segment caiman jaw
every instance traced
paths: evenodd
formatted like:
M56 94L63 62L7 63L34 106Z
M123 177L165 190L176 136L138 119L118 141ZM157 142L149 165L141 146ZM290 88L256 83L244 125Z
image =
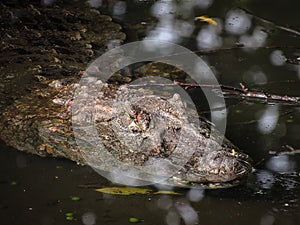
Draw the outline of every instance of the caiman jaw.
M247 155L243 153L233 151L232 153L223 151L223 159L220 162L219 167L211 158L211 164L208 170L195 170L195 167L188 171L180 172L171 178L174 183L178 186L190 188L213 188L211 189L220 188L226 188L238 185L241 181L245 177L252 171L252 159Z
M252 168L252 159L247 155L243 153L239 153L237 156L237 159L241 166L239 171L237 173L237 178L244 177L248 175L250 172L251 174Z
M217 170L212 170L208 172L207 176L204 178L209 182L228 182L246 177L252 170L252 159L247 155L243 153L238 153L233 151L233 152L229 154L225 157L224 162L225 165L229 165L229 167L225 166L225 168L221 168L216 171Z

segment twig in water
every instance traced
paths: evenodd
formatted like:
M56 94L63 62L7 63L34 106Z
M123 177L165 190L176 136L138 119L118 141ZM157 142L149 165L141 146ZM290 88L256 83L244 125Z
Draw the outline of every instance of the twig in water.
M275 24L275 23L268 20L255 15L248 10L243 8L239 8L243 10L248 14L252 16L256 19L262 22L273 26L277 28L278 29L286 31L297 35L300 36L300 32L294 29L293 29L279 25Z
M288 150L284 151L277 152L279 151L274 151L270 150L269 153L269 154L274 155L293 155L298 154L300 153L300 149L295 149L292 147L288 145L286 145L286 148L288 148Z
M241 83L240 84L240 88L235 87L227 85L223 85L199 84L185 83L174 81L174 83L162 84L130 84L126 85L130 88L131 87L138 87L159 86L163 87L170 86L174 86L178 85L184 88L184 89L197 88L208 88L212 89L217 88L221 88L223 92L224 95L232 95L240 97L247 99L255 99L264 100L269 103L274 102L283 102L287 103L300 104L300 97L293 96L289 96L285 95L285 96L266 93L262 91L256 92L258 91L251 91L247 88Z

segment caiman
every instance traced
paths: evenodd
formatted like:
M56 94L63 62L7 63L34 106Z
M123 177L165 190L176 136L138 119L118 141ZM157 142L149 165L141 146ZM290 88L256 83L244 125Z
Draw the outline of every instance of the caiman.
M164 98L150 93L144 89L133 89L125 85L119 87L96 81L95 84L101 86L101 91L91 95L91 89L79 84L72 79L56 80L49 82L48 88L38 89L17 101L5 110L2 115L0 137L8 144L20 150L44 156L66 157L80 164L88 164L97 169L114 172L114 163L107 155L107 151L118 161L123 163L127 167L140 167L145 169L145 174L157 173L152 170L151 163L164 159L170 164L170 170L163 175L171 173L172 177L165 183L179 186L224 187L238 184L239 179L245 177L251 170L251 161L248 156L240 152L236 146L226 139L220 144L221 136L211 137L211 125L202 118L198 124L184 114L184 106L179 95L175 95L171 98ZM74 95L77 88L84 97L85 92L93 97L88 101L77 96L75 105ZM101 141L99 145L94 133L87 128L94 124L96 128L96 133ZM74 136L74 129L77 133L76 140Z
M132 173L131 178L152 182L154 177L159 176L156 181L169 185L184 187L219 188L235 186L252 171L251 158L243 153L232 143L217 132L211 132L214 128L205 120L186 115L186 110L184 102L178 94L168 97L157 96L143 88L134 89L125 84L120 86L104 83L99 79L87 78L87 83L79 84L80 76L76 76L59 79L53 79L39 75L42 85L36 86L34 90L16 100L2 111L0 119L0 138L7 144L19 150L43 156L64 157L83 165L87 164L96 169L112 173L138 168L140 174ZM91 98L82 98L82 96L91 96Z

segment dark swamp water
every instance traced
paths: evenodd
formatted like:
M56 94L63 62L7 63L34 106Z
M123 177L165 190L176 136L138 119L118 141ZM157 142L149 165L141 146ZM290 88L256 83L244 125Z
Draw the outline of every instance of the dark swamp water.
M276 224L295 225L300 223L299 203L300 161L300 109L299 104L275 103L267 103L263 101L245 100L233 96L226 98L227 110L227 125L226 136L253 158L255 170L244 185L235 188L214 190L176 190L182 195L139 195L127 196L107 195L96 192L92 189L79 187L83 184L96 183L104 187L115 186L99 175L92 168L78 166L74 163L63 159L42 158L20 152L1 144L0 159L0 224L87 224L130 224L130 218L137 218L141 224L166 224L170 225L189 224L249 224L271 225ZM279 95L300 96L300 68L299 64L300 50L300 35L294 32L281 29L239 11L237 7L245 8L255 15L269 20L280 26L288 27L299 31L299 1L230 1L197 0L189 1L90 1L101 6L103 12L114 16L114 20L124 25L130 41L147 36L177 43L196 51L206 49L223 49L202 54L206 61L210 65L217 75L220 83L238 87L240 82L253 90L260 90ZM211 30L209 25L196 22L196 28L190 27L195 23L191 18L200 15L216 18L221 30ZM190 90L197 105L202 103L196 90ZM135 30L137 26L146 28L146 33ZM237 44L244 44L248 49L236 49Z

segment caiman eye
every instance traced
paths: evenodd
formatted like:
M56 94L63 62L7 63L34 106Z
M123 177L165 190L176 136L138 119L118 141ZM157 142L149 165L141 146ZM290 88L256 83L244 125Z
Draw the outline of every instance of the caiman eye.
M148 129L150 124L150 117L148 113L138 107L133 107L129 115L132 120L133 120L132 123L135 126L131 125L131 128L134 127L136 132L137 131L140 130L140 131L144 131Z
M149 128L150 120L150 118L149 114L142 110L141 110L136 113L135 120L138 125L141 129L145 130Z

